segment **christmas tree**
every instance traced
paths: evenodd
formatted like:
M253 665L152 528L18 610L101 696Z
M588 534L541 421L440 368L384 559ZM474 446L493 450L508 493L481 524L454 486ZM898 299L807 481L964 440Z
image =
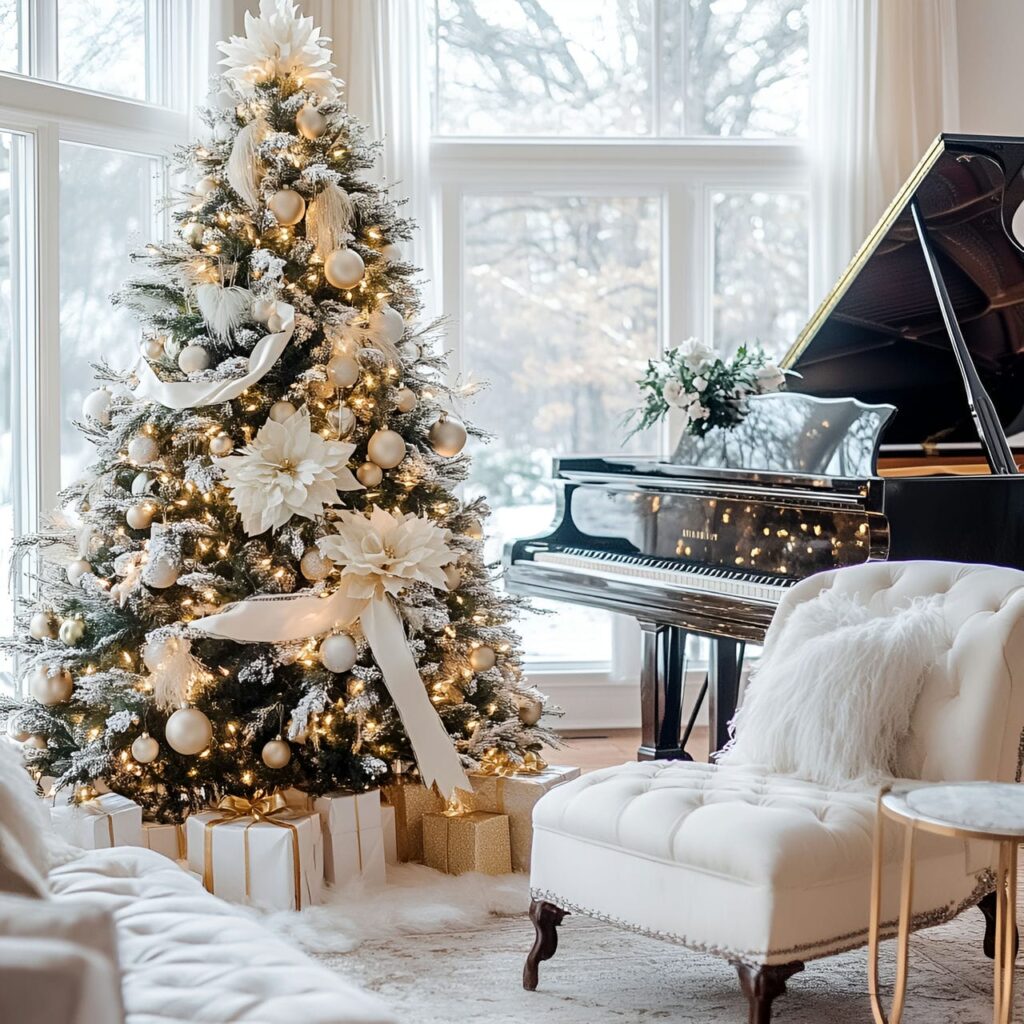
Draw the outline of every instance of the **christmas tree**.
M203 116L210 137L176 153L190 187L174 203L175 237L138 253L140 272L117 297L143 324L140 360L130 372L97 365L101 386L87 397L80 426L96 444L97 462L60 499L74 521L22 540L22 556L35 549L32 601L22 608L18 634L1 645L17 657L28 696L0 704L31 770L87 797L95 779L138 802L157 820L175 820L225 794L247 796L293 785L315 794L341 787L363 789L411 772L451 797L481 761L511 769L553 737L539 724L544 700L522 677L512 600L502 595L482 557L483 502L461 502L455 488L467 476L466 429L456 417L436 324L422 324L413 268L401 252L414 228L385 188L364 179L377 149L346 110L325 39L289 0L261 0L259 16L246 15L246 34L222 45L226 69ZM66 564L54 553L61 544L72 548Z

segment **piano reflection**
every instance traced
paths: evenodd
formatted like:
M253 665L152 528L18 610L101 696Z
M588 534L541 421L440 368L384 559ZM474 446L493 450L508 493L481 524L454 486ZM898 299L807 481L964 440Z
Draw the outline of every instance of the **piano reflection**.
M701 696L709 701L711 751L724 746L737 699L745 644L761 642L776 605L789 586L816 572L870 560L947 559L1024 567L1024 481L1008 438L1024 431L1024 139L943 134L934 144L781 363L797 373L787 392L751 398L749 415L738 427L699 438L684 436L671 459L580 456L555 459L558 509L552 533L508 544L505 554L506 586L514 592L634 615L642 627L640 758L684 758L698 707L681 728L686 637L691 634L713 638L713 652Z

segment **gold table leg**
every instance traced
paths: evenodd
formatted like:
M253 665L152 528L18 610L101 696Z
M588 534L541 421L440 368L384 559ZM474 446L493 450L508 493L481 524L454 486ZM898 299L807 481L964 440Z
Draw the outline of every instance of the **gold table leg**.
M1012 1024L1013 1008L1014 969L1015 965L1014 944L1016 917L1017 868L1017 844L1011 840L1000 844L998 869L996 883L996 924L994 970L994 1006L993 1019L996 1024Z

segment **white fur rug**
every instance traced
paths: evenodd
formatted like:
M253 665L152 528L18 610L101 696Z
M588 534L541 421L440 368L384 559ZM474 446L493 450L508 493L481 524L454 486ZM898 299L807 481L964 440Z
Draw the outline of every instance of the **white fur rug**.
M748 1014L732 968L721 961L586 919L568 916L560 930L560 948L555 958L541 965L539 991L530 994L521 988L522 965L534 933L526 914L528 892L526 876L450 878L417 865L391 869L391 885L377 892L337 891L331 904L298 914L275 914L266 922L335 970L382 997L403 1020L425 1024L591 1024L664 1021L673 1024L744 1024ZM905 1024L987 1024L991 1019L991 962L981 954L983 923L980 912L972 909L950 924L914 936ZM776 1001L776 1024L842 1024L872 1020L866 993L866 953L862 950L810 964L789 982L787 995ZM883 965L883 983L891 985L892 943L887 943Z

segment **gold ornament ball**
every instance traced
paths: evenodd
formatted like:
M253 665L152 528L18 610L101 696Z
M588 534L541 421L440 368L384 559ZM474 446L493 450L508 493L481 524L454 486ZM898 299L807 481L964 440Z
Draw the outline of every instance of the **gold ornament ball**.
M441 418L431 428L429 432L429 439L434 450L441 456L450 458L459 454L467 442L467 433L465 427L457 421L447 418Z
M539 722L543 714L543 706L540 702L533 699L525 699L520 703L519 710L519 717L523 724L529 726L534 726Z
M142 732L133 742L131 746L131 754L135 761L141 764L148 764L154 761L159 755L159 743L146 732Z
M99 388L87 395L83 402L83 415L88 419L92 419L105 426L110 423L110 413L109 409L112 398L111 392L105 388Z
M368 441L367 450L368 459L383 469L391 469L397 467L406 456L406 443L400 434L392 430L384 429L375 431Z
M202 371L208 368L210 364L210 355L205 347L195 344L189 344L182 349L178 356L177 363L182 372L189 374Z
M417 399L415 394L409 387L403 387L398 390L395 395L395 406L398 411L402 413L408 413L414 410L417 404Z
M468 521L463 532L465 536L475 541L482 541L484 537L483 527L480 521L477 517L473 516Z
M144 339L141 345L141 349L144 356L151 360L159 360L164 354L165 338L159 335Z
M29 632L31 637L38 640L56 638L58 634L59 624L57 617L50 611L37 611L32 615L29 625Z
M145 434L138 434L129 442L127 453L130 460L137 465L146 465L154 462L159 458L160 452L157 442L151 437Z
M262 749L261 756L265 765L272 769L282 769L288 765L292 756L290 745L279 734L275 739L266 743Z
M91 564L85 559L79 558L69 563L65 570L66 576L70 585L74 586L78 586L85 575L91 573L92 569Z
M129 507L125 515L126 521L129 527L135 530L144 530L150 527L155 516L156 506L150 502L140 502Z
M203 242L205 231L205 226L198 222L189 222L183 226L181 234L184 241L188 244L194 247L199 247Z
M190 756L199 754L209 746L213 736L212 724L207 716L197 708L183 708L176 711L168 718L165 728L165 737L169 746L179 754Z
M296 224L303 218L306 206L304 198L297 192L291 189L282 189L274 194L268 201L268 208L281 226L291 226Z
M222 432L210 440L210 451L212 456L222 457L231 453L234 447L234 442L231 436Z
M311 546L304 553L300 561L300 571L307 580L315 582L326 578L332 570L333 564L331 560L323 556L317 548Z
M254 319L259 322L266 323L276 311L276 301L271 298L257 298L253 303L251 312Z
M354 640L349 634L339 633L328 636L321 642L318 653L318 657L324 668L331 672L338 674L350 671L355 665L357 661L357 648Z
M347 247L331 252L324 262L324 274L327 280L333 287L343 290L355 288L363 278L365 270L365 264L361 257L353 250Z
M461 583L462 579L462 571L455 563L451 563L443 568L446 583L449 591L455 591Z
M328 363L326 368L328 380L337 388L347 388L353 386L359 378L360 368L355 359L348 355L335 355Z
M269 411L269 417L272 421L282 423L296 413L296 408L291 402L282 400L277 402L272 405Z
M59 638L62 643L68 646L75 646L81 641L84 636L86 627L83 619L77 616L66 620L61 624L59 631Z
M61 668L52 669L47 666L39 666L32 675L30 682L30 694L42 705L51 706L66 702L71 698L73 690L73 682L71 674L65 669Z
M389 262L393 263L402 261L403 253L400 245L393 242L382 245L379 251L382 257Z
M307 102L299 111L296 117L296 126L300 135L307 140L314 140L323 135L327 128L327 119L312 104Z
M383 479L383 471L377 464L370 462L365 462L357 469L356 474L357 479L367 488L373 488L379 486Z
M353 411L346 406L340 406L335 408L330 409L327 414L328 424L342 437L347 436L354 428L356 424L356 417Z
M197 196L204 197L216 190L218 186L217 180L210 176L206 176L199 181L196 186L194 191Z
M482 645L471 650L469 656L469 662L472 669L476 672L484 672L494 667L497 661L497 655L494 649L487 645Z

